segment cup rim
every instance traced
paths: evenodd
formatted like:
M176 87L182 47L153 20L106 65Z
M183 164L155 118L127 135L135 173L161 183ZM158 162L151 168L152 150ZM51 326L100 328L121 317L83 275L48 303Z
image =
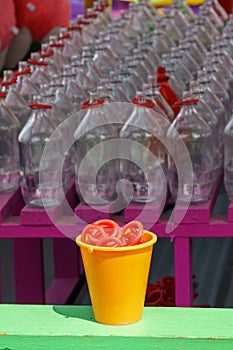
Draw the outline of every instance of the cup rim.
M81 241L81 234L76 237L76 244L80 247L82 247L88 249L89 252L98 251L113 252L117 252L132 251L142 249L150 246L156 243L157 241L157 235L149 231L145 230L143 230L143 236L146 235L148 235L152 237L147 241L144 243L143 243L136 245L129 246L115 247L107 247L95 246L87 244Z

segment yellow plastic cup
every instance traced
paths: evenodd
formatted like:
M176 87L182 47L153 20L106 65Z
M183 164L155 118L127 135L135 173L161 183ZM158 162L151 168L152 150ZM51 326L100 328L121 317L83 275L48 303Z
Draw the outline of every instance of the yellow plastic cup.
M114 248L93 246L83 243L80 234L76 239L76 243L80 248L87 280L91 300L96 321L102 324L113 325L121 325L134 323L141 320L142 316L148 279L153 246L157 240L157 235L148 231L144 231L143 236L145 243L133 246L121 247Z

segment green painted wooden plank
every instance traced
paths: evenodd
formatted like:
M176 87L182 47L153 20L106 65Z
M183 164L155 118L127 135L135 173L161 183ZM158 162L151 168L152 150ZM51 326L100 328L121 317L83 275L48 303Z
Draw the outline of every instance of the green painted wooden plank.
M206 350L233 350L233 309L208 309L186 308L145 308L142 321L134 324L123 326L105 326L95 322L91 306L59 306L37 305L0 305L0 350L20 350L53 349L78 350L99 349L135 349L178 350L182 349L189 350L195 349Z

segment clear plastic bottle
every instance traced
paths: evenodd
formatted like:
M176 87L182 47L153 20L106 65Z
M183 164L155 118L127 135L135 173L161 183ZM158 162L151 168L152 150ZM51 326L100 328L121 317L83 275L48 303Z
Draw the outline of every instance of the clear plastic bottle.
M187 19L182 12L179 5L179 0L173 0L173 3L171 7L171 14L176 24L176 25L181 31L184 34L188 24L188 20Z
M138 35L138 32L133 28L132 21L132 14L130 14L130 12L126 10L122 10L121 13L121 18L120 18L122 25L122 31L126 37L127 37L128 41L136 43L134 42L138 39L136 39Z
M182 81L185 85L185 89L188 90L189 90L189 84L190 82L193 78L192 74L182 61L182 55L180 51L175 48L172 48L171 51L171 63L173 68L179 76Z
M192 96L196 99L198 100L196 107L197 112L198 112L210 127L212 131L213 135L213 139L214 149L213 147L214 155L213 157L214 161L214 171L217 177L221 174L223 161L222 146L221 148L222 140L222 132L220 132L220 124L218 119L210 107L205 101L203 98L203 91L200 90L197 81L193 81L190 85L191 85Z
M43 169L40 169L42 156L44 149L47 144L50 137L56 127L47 115L46 110L51 108L51 105L37 104L31 104L31 115L18 137L20 150L21 176L21 183L20 181L22 195L26 204L32 207L55 206L60 204L62 200L61 191L63 191L62 184L58 180L58 173L60 157L62 150L62 135L57 130L57 136L53 143L53 150L52 154L44 155ZM42 170L43 177L40 176L40 170Z
M144 22L140 16L138 16L138 7L135 3L131 2L129 5L129 10L130 14L132 17L132 26L135 31L139 33L144 33L148 32L148 26L145 21Z
M77 111L81 109L81 103L86 100L86 99L88 95L86 91L77 83L76 78L76 74L74 70L69 65L65 65L64 67L63 65L62 83L64 86L64 92L71 100L73 105Z
M206 53L207 53L207 49L201 40L200 41L199 34L199 30L198 26L197 26L190 24L186 32L186 36L189 37L189 35L194 39L196 44L198 48L200 53L201 53L204 58Z
M90 18L90 19L85 18L85 15L81 14L78 14L77 17L76 23L82 27L82 38L85 46L86 45L90 44L93 45L95 39L98 32L96 30L95 26L93 22L93 19Z
M147 80L148 74L152 73L153 71L154 70L150 70L149 66L146 63L146 61L144 61L143 56L140 51L141 50L135 49L133 51L133 58L136 62L137 66L137 70L139 74L145 83Z
M16 87L19 92L23 97L27 103L28 104L32 103L33 101L33 96L39 94L39 87L38 87L31 81L30 68L28 69L30 70L23 72L22 72L19 74L17 74Z
M127 93L128 92L125 92L122 86L122 82L119 76L119 72L115 71L111 71L110 73L109 84L112 90L112 94L116 101L119 102L130 102L130 99Z
M231 116L231 118L226 126L224 130L224 183L226 192L230 201L233 201L233 156L232 152L233 146L233 119Z
M100 40L96 40L95 51L94 57L93 58L93 62L102 73L105 77L108 77L110 71L115 69L116 63L117 62L112 61L110 57L108 55L106 51L105 47L101 42Z
M69 29L67 28L61 28L60 31L58 38L63 43L63 47L61 52L67 64L71 63L71 58L73 55L77 55L78 53L77 47L74 45L73 38L73 31L69 31Z
M162 95L160 92L160 87L157 82L157 80L154 76L150 75L148 77L148 83L151 88L153 96L152 101L156 103L160 108L166 116L170 122L172 122L174 118L174 114L173 110L166 100Z
M4 104L5 93L0 91L0 193L11 192L18 188L19 184L19 151L17 139L18 133L19 132L20 124L18 120L8 107Z
M193 34L186 34L185 41L188 45L190 55L193 57L195 57L195 61L198 65L198 66L200 69L203 65L204 60L204 56L200 51L199 47L197 45L195 40L192 35Z
M112 22L109 26L108 24L108 30L106 33L106 35L108 35L110 39L110 40L109 44L113 47L115 52L116 52L119 57L124 57L128 52L128 47L125 45L129 45L131 46L132 44L129 40L127 43L127 39L123 36L122 31L121 31L115 26L114 26Z
M8 86L8 91L6 95L5 100L6 105L10 108L13 113L18 119L20 123L20 128L22 128L25 124L29 116L30 112L30 108L29 108L27 103L23 96L20 94L14 82L13 82Z
M121 80L121 84L122 88L127 96L128 96L130 100L134 97L136 96L136 92L137 90L135 85L133 79L132 75L128 72L127 67L126 65L122 64L120 64L119 69L119 79Z
M139 73L138 74L137 68L138 68L137 64L135 60L130 60L132 61L127 60L131 57L126 57L125 62L127 66L127 71L128 69L129 74L131 74L132 78L132 80L136 88L136 90L140 90L144 81L143 80Z
M178 74L176 72L171 62L171 56L167 54L164 54L162 57L162 63L161 61L162 66L166 67L166 71L169 77L169 82L171 87L175 92L180 99L182 98L183 92L185 89L185 85Z
M82 63L85 65L86 69L86 75L96 84L98 84L99 81L104 78L104 74L101 71L96 65L93 61L93 54L88 46L83 47L81 63Z
M41 85L39 84L48 83L49 83L49 77L45 70L45 66L46 67L49 65L47 63L40 59L40 56L38 52L34 52L31 54L31 58L28 59L28 62L32 70L31 76L30 78L32 83L33 83L38 87Z
M214 56L216 60L216 64L215 66L218 71L221 72L222 76L226 79L230 87L231 95L232 98L233 92L233 72L232 70L229 62L225 61L224 55L223 55L218 51L214 50Z
M205 25L205 21L203 17L201 17L197 16L197 18L195 22L195 25L199 39L204 46L205 46L208 51L211 49L211 45L214 44L215 40L214 39L206 29Z
M225 47L225 48L227 51L230 57L233 58L233 39L230 31L227 30L227 28L227 27L224 28L226 29L223 33L222 38L222 43L223 41L226 46Z
M156 29L153 34L152 37L152 45L154 53L157 55L161 58L163 54L170 53L171 48L169 45L169 44L165 39L163 33L160 29Z
M191 73L194 78L196 79L197 77L197 73L199 69L199 66L195 59L191 54L190 45L188 42L184 42L183 40L182 44L179 45L179 50L181 54L182 58L182 61Z
M204 70L205 79L207 79L210 85L211 90L213 91L220 100L224 106L225 108L225 115L223 116L225 120L225 122L227 122L232 114L232 103L229 95L222 84L221 83L217 78L215 74L215 70L209 64Z
M207 59L205 65L206 66L210 64L209 62L211 62L212 70L213 68L215 72L214 74L217 79L224 87L231 99L233 95L230 84L230 82L224 77L228 76L227 73L227 71L225 65L221 67L219 64L219 62L218 58L213 55L212 53L208 53L206 57L207 57Z
M49 85L49 89L53 95L54 97L54 102L60 109L65 115L67 117L68 117L75 112L75 108L71 100L64 92L64 86L61 81L60 76L56 75L53 75L51 81Z
M180 102L181 106L180 112L170 127L167 134L168 140L176 155L180 160L179 168L183 167L182 172L183 177L178 180L176 165L172 157L169 155L168 163L169 171L169 185L172 196L180 203L184 203L191 197L191 204L197 204L207 202L211 197L216 178L213 174L214 165L213 162L213 138L212 131L208 124L203 119L196 110L195 105L198 101L196 100L185 100ZM192 164L192 169L191 173L187 173L185 162L182 162L182 155L180 146L180 142L184 143L189 153ZM192 178L193 182L193 186L190 187L182 178ZM178 188L179 190L179 197L178 194Z
M172 46L174 46L178 45L179 41L183 39L184 37L184 35L176 24L171 13L167 12L169 13L165 13L164 17L162 19L162 27L165 32L166 30L166 33L168 37L171 41L170 42Z
M49 46L52 48L53 52L53 59L54 63L59 67L60 70L63 65L67 64L67 62L62 52L64 47L64 42L63 44L62 40L58 40L56 36L50 36L49 41Z
M70 21L69 25L68 30L71 35L71 42L74 47L76 51L76 53L81 51L84 44L83 42L82 35L82 27L78 25L77 24L75 21Z
M93 90L95 89L95 85L93 81L86 73L86 67L84 63L81 63L78 56L74 55L71 59L71 65L75 74L76 74L76 81L80 87L81 86L87 93L91 90Z
M204 75L201 71L198 75L198 80L199 88L203 93L203 98L205 101L210 107L215 114L219 121L219 127L221 132L223 132L225 125L226 112L224 106L220 100L213 91L210 86L208 79L206 79ZM221 145L219 146L222 146L223 141L221 139Z
M113 160L106 163L105 158L105 152L100 151L97 155L91 157L90 153L93 148L101 143L117 137L116 129L108 122L104 106L104 100L96 98L95 92L91 92L89 100L82 104L82 109L84 110L84 114L74 134L75 146L75 175L76 191L81 201L93 205L99 205L103 204L103 200L110 202L115 198L116 184L119 178L118 167L116 167L116 160ZM85 171L83 172L80 167L83 160L89 153L87 160L88 174ZM102 165L100 169L98 169L98 165ZM114 149L112 154L114 155ZM109 152L112 151L108 149Z
M209 8L208 8L205 3L200 9L199 16L201 16L205 22L206 29L210 34L213 38L214 38L219 35L219 32L217 23L213 21L213 17L212 16Z
M99 35L100 40L103 44L109 57L115 62L118 63L120 59L120 57L114 49L115 48L110 45L110 36L108 35L104 32L100 32Z
M129 139L137 142L145 147L145 152L134 149L133 144L128 150L128 158L121 160L121 178L128 180L133 187L134 192L133 193L132 201L140 203L153 202L161 203L161 201L165 192L165 179L163 175L166 167L165 152L164 147L161 141L165 133L161 125L161 115L153 110L154 104L151 100L145 99L142 93L138 91L137 97L132 100L133 104L135 105L129 118L120 131L120 137L123 139ZM130 196L126 185L123 195L128 202ZM143 173L146 171L139 166L147 162L146 165L147 174ZM157 161L153 158L155 157Z
M152 38L150 34L144 34L142 37L141 42L141 46L142 48L147 54L150 58L150 59L153 63L153 70L156 71L157 66L159 66L161 62L161 59L159 55L153 49L153 42Z
M152 86L148 83L144 83L143 86L143 95L147 100L151 100L154 104L153 110L162 115L165 119L169 119L168 118L166 114L160 106L156 103L155 99L154 90Z
M213 0L206 0L203 6L202 6L205 10L206 8L205 19L206 21L206 17L208 18L219 31L221 31L224 26L224 22L220 16L218 14L215 9L213 2Z

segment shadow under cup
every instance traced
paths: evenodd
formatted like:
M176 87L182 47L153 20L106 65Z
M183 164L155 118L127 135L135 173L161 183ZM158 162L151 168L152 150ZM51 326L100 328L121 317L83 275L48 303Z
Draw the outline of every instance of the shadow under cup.
M153 246L157 240L157 236L149 231L144 231L143 236L145 243L133 246L117 247L103 247L93 246L83 243L80 234L76 239L76 243L80 248L87 280L91 300L96 321L103 324L114 325L121 325L134 323L142 319L142 315L152 255Z

